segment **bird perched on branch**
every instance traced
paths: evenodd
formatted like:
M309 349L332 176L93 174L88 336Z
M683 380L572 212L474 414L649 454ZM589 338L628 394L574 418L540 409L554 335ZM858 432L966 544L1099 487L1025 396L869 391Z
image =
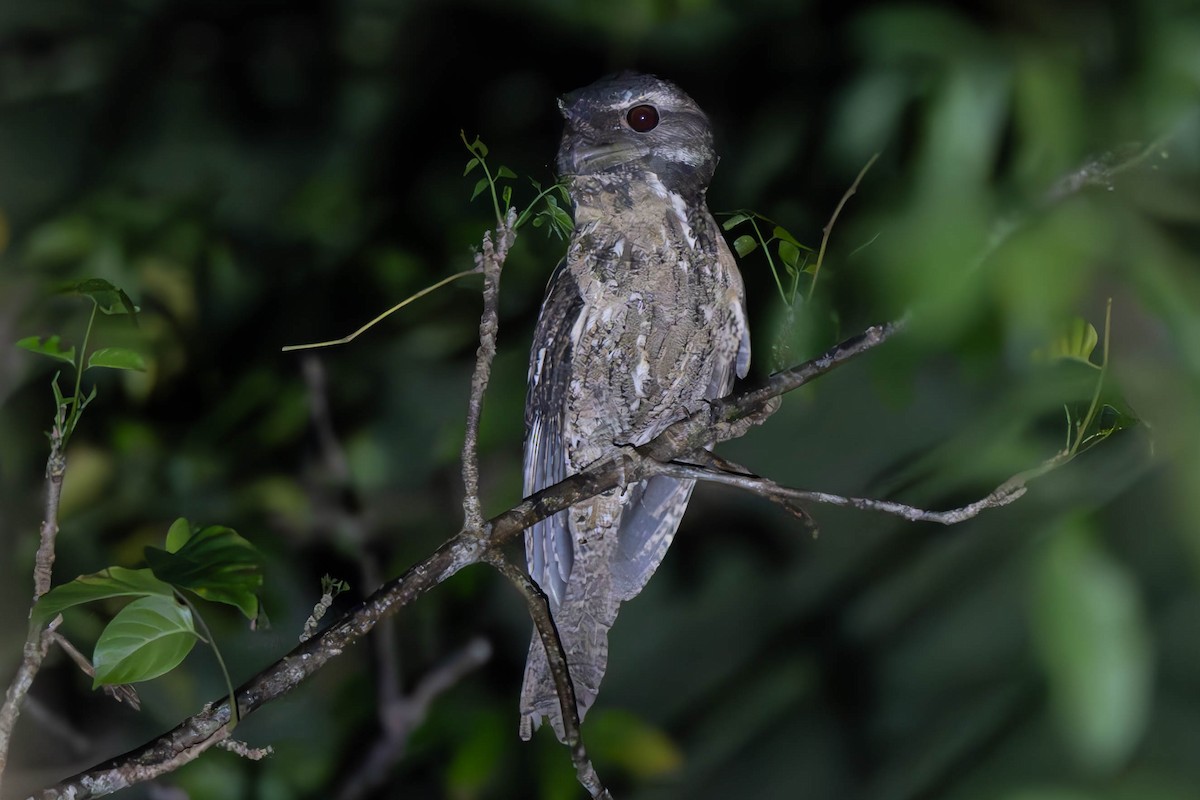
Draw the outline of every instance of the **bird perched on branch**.
M566 124L556 163L573 201L575 226L567 254L550 278L531 349L524 449L524 489L527 496L586 468L624 446L645 444L671 424L730 391L735 375L745 377L750 357L742 281L733 257L707 207L705 194L717 163L709 120L695 102L675 85L652 76L624 72L571 93L558 101ZM586 500L526 530L528 570L546 594L567 658L581 719L594 701L607 664L607 637L621 603L636 596L659 566L684 513L695 482L657 476ZM562 715L543 644L535 632L528 656L521 699L521 737L528 739L545 718L564 739Z

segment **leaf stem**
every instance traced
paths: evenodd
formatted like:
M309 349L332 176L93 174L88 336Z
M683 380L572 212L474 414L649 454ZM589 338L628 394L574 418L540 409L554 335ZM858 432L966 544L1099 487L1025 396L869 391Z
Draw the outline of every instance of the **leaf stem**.
M231 713L229 728L230 732L240 721L240 714L234 688L226 665L210 629L200 613L193 604L183 593L176 589L175 594L189 609L202 630L204 635L203 639L211 647L221 670L227 690Z
M1088 411L1078 429L1075 440L1070 449L1068 455L1072 457L1076 455L1085 437L1086 432L1098 412L1102 390L1107 373L1109 364L1110 330L1112 301L1111 297L1107 300L1105 316L1102 361L1100 367L1100 371Z

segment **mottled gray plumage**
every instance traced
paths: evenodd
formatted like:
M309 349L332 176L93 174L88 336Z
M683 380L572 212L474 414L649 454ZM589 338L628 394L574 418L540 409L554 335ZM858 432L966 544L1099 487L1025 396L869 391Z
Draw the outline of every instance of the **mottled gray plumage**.
M559 102L567 123L557 161L574 203L575 226L566 257L551 276L532 345L526 415L524 490L527 495L551 485L605 457L620 445L641 445L710 399L723 396L748 367L749 351L742 283L735 261L706 205L705 193L717 163L709 121L693 100L671 83L650 76L625 73L573 92ZM566 653L581 719L595 700L607 661L607 637L621 603L637 595L660 564L687 506L694 482L655 477L579 504L531 527L525 534L529 572L546 593ZM545 717L564 736L559 704L542 644L535 632L529 652L521 701L521 736L527 739Z

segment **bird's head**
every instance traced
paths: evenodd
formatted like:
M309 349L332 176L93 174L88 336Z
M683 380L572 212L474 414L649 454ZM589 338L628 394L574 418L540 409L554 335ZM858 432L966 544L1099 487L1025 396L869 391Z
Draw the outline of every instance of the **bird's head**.
M717 162L709 120L696 103L674 84L650 75L627 72L605 78L566 95L558 101L566 123L557 159L558 172L564 176L584 176L611 173L654 173L669 190L683 194L702 193L710 182Z

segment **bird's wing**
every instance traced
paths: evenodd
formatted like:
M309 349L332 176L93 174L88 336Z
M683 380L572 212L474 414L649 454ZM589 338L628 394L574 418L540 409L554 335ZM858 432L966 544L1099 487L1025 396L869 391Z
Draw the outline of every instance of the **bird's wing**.
M567 475L566 449L563 439L565 399L570 370L572 343L570 333L584 305L576 282L563 260L552 274L536 327L531 355L525 417L524 492L526 496L562 481ZM574 547L565 511L534 524L525 533L527 564L530 574L547 595L552 609L560 606L573 565Z
M682 518L694 486L694 481L685 481L663 476L657 476L629 487L621 519L616 553L610 564L613 591L621 601L627 601L639 594L662 561Z

